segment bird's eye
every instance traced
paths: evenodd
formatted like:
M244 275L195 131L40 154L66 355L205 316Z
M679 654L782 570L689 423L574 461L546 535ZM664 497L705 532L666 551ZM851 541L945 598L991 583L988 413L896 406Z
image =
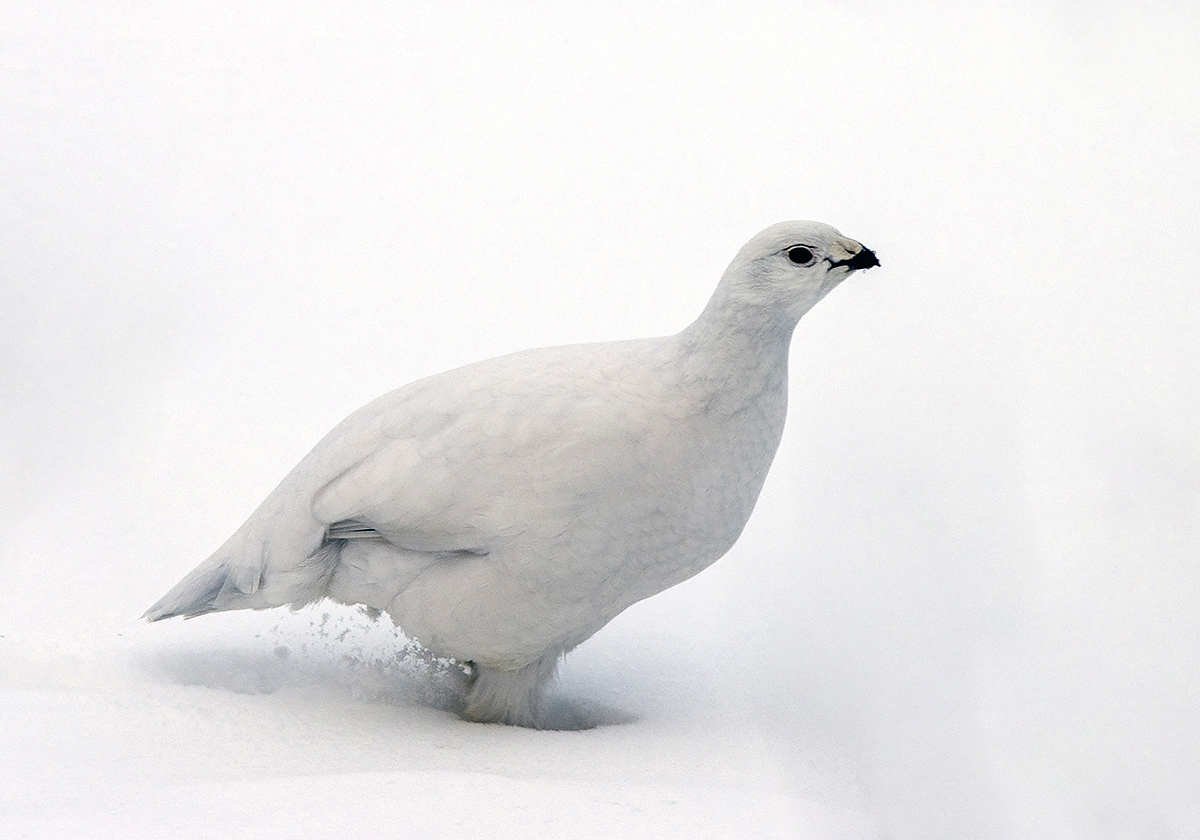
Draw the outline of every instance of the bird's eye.
M787 254L790 261L796 264L803 265L810 264L813 260L814 256L812 252L809 248L801 246L796 246L788 249Z

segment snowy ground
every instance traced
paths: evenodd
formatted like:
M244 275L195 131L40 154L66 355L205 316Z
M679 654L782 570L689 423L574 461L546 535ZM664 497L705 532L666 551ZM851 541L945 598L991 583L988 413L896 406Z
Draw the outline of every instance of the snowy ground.
M790 836L803 826L816 836L870 836L849 782L762 763L761 739L771 737L751 715L662 706L685 687L662 680L635 652L603 649L573 664L565 681L572 692L589 692L584 708L606 725L584 732L539 733L515 728L466 724L446 711L434 687L451 688L455 674L401 659L383 632L350 611L318 609L291 616L234 620L224 634L171 632L166 642L130 626L97 650L49 651L30 639L5 639L29 655L1 696L6 724L3 806L7 837L180 836L343 837L355 831L401 837L548 836L593 837L605 832L681 837L722 836L734 828L758 836ZM612 685L613 674L623 674L641 693ZM798 785L801 781L822 788L817 802Z
M187 10L0 2L0 524L0 837L463 837L1138 838L1200 838L1200 268L1200 72L1195 4L707 4L575 10L471 4L215 6ZM144 625L136 616L226 537L318 437L357 405L416 377L527 346L661 334L687 325L737 247L766 224L792 217L825 220L876 250L884 265L842 286L802 321L793 346L792 415L776 465L745 536L726 558L693 580L631 609L565 660L556 694L600 724L584 732L537 732L464 723L454 716L455 669L421 659L385 624L330 606Z

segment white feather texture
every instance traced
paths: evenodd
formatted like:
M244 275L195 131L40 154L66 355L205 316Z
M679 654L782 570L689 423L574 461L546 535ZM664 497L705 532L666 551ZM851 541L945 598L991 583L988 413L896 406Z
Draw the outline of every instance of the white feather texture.
M230 540L146 612L150 620L222 610L300 605L325 597L386 612L408 634L436 653L473 664L473 678L464 713L467 718L537 727L547 723L539 700L559 658L632 604L695 575L725 553L739 536L756 502L785 425L789 341L798 319L851 272L879 264L870 250L821 223L788 221L768 228L740 249L699 318L676 336L538 349L484 361L412 383L372 401L335 427L281 483Z

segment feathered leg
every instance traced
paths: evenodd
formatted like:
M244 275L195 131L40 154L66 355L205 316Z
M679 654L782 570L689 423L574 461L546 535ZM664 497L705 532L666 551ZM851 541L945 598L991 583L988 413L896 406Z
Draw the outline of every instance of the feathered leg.
M471 682L462 716L476 722L490 722L535 728L544 728L546 724L543 696L545 688L555 675L560 654L556 651L522 668L506 671L473 664Z

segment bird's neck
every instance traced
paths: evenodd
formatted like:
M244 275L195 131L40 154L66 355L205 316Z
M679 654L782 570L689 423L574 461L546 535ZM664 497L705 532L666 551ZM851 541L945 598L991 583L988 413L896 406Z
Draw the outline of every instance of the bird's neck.
M710 391L715 405L725 405L732 411L741 411L747 403L760 401L767 394L780 395L786 401L788 350L797 319L788 313L749 303L726 287L719 287L697 320L676 336L685 378L694 387Z

